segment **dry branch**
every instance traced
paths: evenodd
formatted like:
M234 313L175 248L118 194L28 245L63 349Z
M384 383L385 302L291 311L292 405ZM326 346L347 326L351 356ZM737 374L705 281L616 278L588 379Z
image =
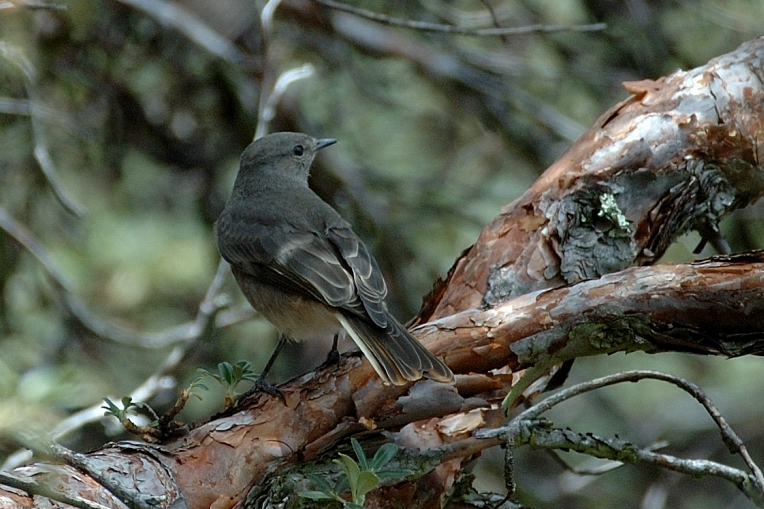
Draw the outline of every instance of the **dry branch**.
M574 144L522 196L504 208L501 214L483 230L477 243L453 267L446 282L434 292L428 310L419 315L421 323L483 305L491 305L528 292L594 278L635 265L654 263L677 236L696 229L712 242L718 221L734 210L756 201L764 192L764 175L760 161L764 151L764 41L760 38L747 42L735 50L691 71L679 71L660 79L625 84L632 95L603 114L591 129Z
M109 446L87 456L113 474L124 492L160 497L163 508L179 501L189 508L230 507L243 500L251 488L287 465L310 460L345 436L361 430L390 428L399 444L434 450L486 424L494 425L502 418L496 407L513 382L515 369L525 365L545 366L576 357L621 351L681 351L728 356L763 353L764 255L757 253L690 264L629 268L654 262L678 234L698 228L709 241L718 242L715 226L723 216L758 199L764 190L761 165L764 59L764 38L759 38L694 70L675 73L659 80L628 84L631 96L603 115L522 197L506 207L433 292L414 332L459 374L455 387L423 380L409 387L383 387L367 362L348 355L338 367L325 367L280 386L288 402L261 395L240 411L219 416L161 447L123 443ZM480 447L457 448L425 477L398 488L397 504L413 503L414 494L429 493L417 506L442 500L462 465ZM120 506L71 467L37 465L14 471L14 476L31 478L45 470L52 485L65 486L68 479L89 490L87 498L112 507ZM13 501L10 507L30 507L32 500L10 488L0 493Z

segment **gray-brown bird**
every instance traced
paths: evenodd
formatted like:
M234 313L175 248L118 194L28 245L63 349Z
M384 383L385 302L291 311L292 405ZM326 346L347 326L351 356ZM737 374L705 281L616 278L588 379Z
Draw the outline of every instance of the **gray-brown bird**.
M427 350L388 312L384 300L388 291L380 269L364 244L334 209L311 190L307 183L311 164L318 150L335 143L335 139L316 139L305 134L283 132L265 136L251 143L243 153L231 196L216 224L215 230L219 252L230 265L239 286L251 305L271 322L281 333L281 338L261 376L262 382L286 338L304 339L333 334L336 348L337 333L344 329L369 360L381 379L389 384L400 385L426 377L443 382L454 382L453 373L442 361Z

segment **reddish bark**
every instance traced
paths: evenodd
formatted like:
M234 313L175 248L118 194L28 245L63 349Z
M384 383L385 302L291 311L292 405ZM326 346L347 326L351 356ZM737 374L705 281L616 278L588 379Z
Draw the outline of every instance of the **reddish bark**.
M502 210L500 215L484 229L475 245L456 262L445 282L438 287L417 323L433 320L485 304L490 305L527 292L595 278L637 264L649 264L657 260L678 235L696 229L713 241L713 230L725 215L760 198L764 190L764 173L759 163L764 150L764 94L762 89L764 41L755 39L697 69L676 72L663 78L625 84L632 95L609 110L535 182L529 190ZM621 230L602 208L602 196L613 195L629 226Z

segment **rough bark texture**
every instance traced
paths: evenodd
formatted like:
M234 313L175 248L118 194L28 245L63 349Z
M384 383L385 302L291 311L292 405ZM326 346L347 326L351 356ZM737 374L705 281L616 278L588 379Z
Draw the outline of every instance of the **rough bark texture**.
M419 315L420 323L483 305L491 305L528 292L591 279L635 265L650 264L659 258L678 235L696 229L713 242L716 225L725 215L758 199L764 191L764 177L759 160L764 151L764 96L762 92L764 44L759 38L694 70L676 72L662 79L627 83L626 88L632 95L602 115L592 128L562 155L525 194L504 208L499 216L484 229L475 245L455 264L446 280L433 294L427 311Z
M677 72L660 80L626 84L632 95L603 115L523 196L503 209L500 216L483 231L475 245L457 261L445 282L435 287L413 332L460 375L454 387L424 380L408 387L383 387L367 362L356 356L347 356L338 367L323 368L282 385L287 404L269 396L258 396L243 410L221 415L160 447L131 444L114 444L84 457L121 493L162 507L221 508L241 504L254 485L253 501L276 497L273 480L290 465L316 458L340 439L363 429L389 429L400 446L451 451L434 459L426 476L377 491L368 501L379 506L437 507L466 461L478 448L470 432L501 419L495 405L507 392L522 366L549 366L576 357L621 351L676 351L729 356L764 353L764 255L757 253L690 264L627 268L654 262L677 235L696 228L710 241L722 243L714 233L719 220L734 209L752 203L764 192L762 113L764 109L764 38L759 38L694 70ZM14 475L30 479L45 477L49 484L113 508L121 505L85 474L74 469L40 464L15 470ZM0 491L2 507L29 507L36 502L22 492L10 488Z

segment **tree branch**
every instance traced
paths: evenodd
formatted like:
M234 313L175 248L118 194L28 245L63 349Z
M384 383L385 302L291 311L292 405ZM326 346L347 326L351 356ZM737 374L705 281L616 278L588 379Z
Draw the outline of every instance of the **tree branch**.
M709 460L680 458L670 455L658 453L639 448L628 442L617 438L605 439L589 433L583 434L574 432L568 429L557 429L541 425L536 422L524 421L519 424L518 433L515 437L515 445L529 445L543 449L573 451L598 458L612 460L628 464L645 463L695 477L713 476L722 478L734 484L752 501L760 507L764 507L764 498L758 486L755 477L735 468Z
M664 78L625 84L632 95L603 114L592 128L562 155L520 198L504 208L499 216L483 230L477 243L454 264L446 281L434 290L419 318L420 323L484 305L492 305L518 295L545 288L556 287L658 260L676 237L690 230L704 231L734 210L752 203L764 194L764 174L761 164L764 147L764 125L760 113L764 107L764 39L758 37L692 71L678 71Z
M387 25L428 32L438 32L457 35L476 36L496 36L523 35L537 33L551 33L565 31L577 32L600 31L606 29L606 24L602 23L583 25L558 26L554 25L535 25L511 28L498 27L488 28L470 28L452 25L447 25L414 20L401 19L332 0L312 0L315 2L326 7L351 14L380 23Z
M482 429L475 433L477 438L513 437L516 443L531 443L534 433L538 431L547 432L544 428L533 423L540 415L563 402L588 392L619 383L640 381L646 379L653 379L673 384L689 394L702 405L720 430L723 441L733 454L740 454L751 472L751 477L735 469L714 463L700 460L683 460L643 450L638 450L631 445L619 440L590 440L590 435L582 436L566 430L554 430L547 436L552 438L547 445L539 446L566 450L566 445L559 446L561 440L578 443L574 450L595 456L625 462L645 461L693 475L718 475L735 483L753 500L760 504L764 504L764 477L758 465L754 462L742 440L729 425L710 398L695 384L676 376L655 371L641 370L632 370L603 377L574 385L544 399L516 416L505 426L494 430ZM627 459L619 458L618 454L626 454ZM604 446L604 450L600 450L599 445Z

